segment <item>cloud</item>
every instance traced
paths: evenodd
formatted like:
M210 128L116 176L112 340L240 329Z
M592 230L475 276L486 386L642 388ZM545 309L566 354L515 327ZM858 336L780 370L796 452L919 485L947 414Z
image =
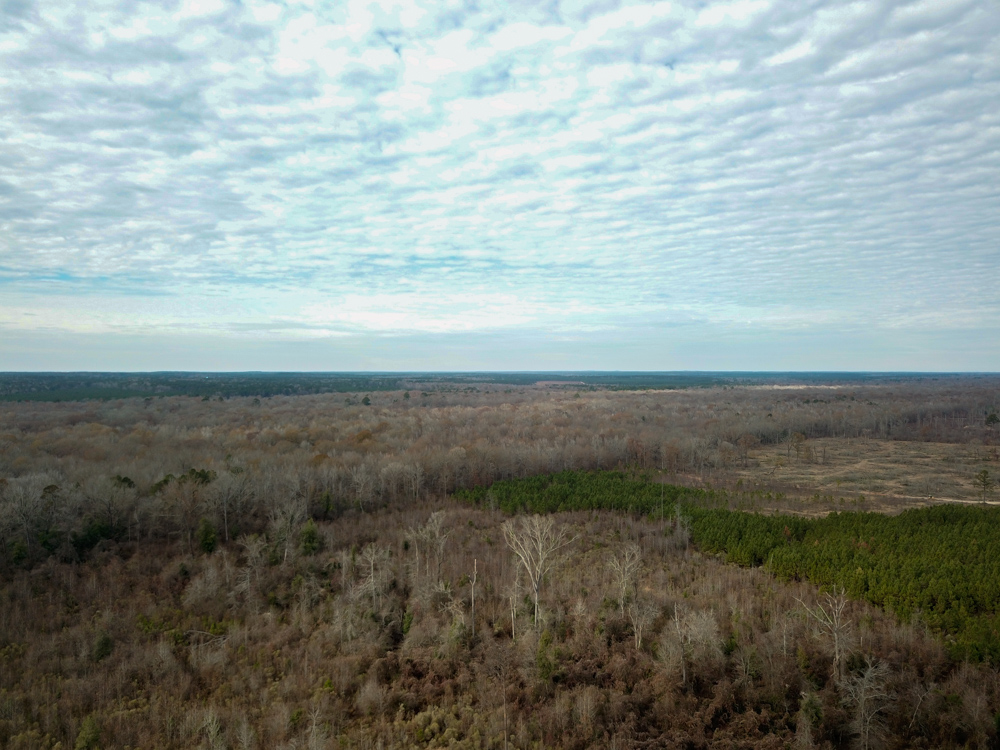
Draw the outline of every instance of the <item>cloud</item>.
M764 2L363 3L33 3L21 0L0 13L0 331L149 335L261 336L292 341L304 336L469 335L534 336L578 332L615 331L626 339L694 324L705 341L725 341L731 326L753 326L765 342L783 340L787 332L839 334L840 355L864 368L867 360L844 343L860 324L883 331L886 341L927 332L1000 331L1000 113L1000 9L975 2L770 3Z

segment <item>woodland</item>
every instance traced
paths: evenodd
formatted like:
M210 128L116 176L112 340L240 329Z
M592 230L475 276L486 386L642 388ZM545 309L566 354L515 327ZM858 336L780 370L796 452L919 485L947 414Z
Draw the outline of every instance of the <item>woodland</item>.
M598 382L396 382L397 388L263 395L204 393L74 401L19 399L0 404L0 746L12 748L1000 748L1000 561L1000 515L993 481L999 473L1000 377L985 375L710 383L699 387L607 389Z

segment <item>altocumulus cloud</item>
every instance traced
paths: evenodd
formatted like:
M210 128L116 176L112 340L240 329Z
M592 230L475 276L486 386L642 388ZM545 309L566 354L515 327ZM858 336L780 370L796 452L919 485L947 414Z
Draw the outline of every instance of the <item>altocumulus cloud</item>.
M1000 5L972 0L901 2L439 2L41 2L2 0L0 8L0 356L0 369L45 367L348 368L464 367L1000 369Z

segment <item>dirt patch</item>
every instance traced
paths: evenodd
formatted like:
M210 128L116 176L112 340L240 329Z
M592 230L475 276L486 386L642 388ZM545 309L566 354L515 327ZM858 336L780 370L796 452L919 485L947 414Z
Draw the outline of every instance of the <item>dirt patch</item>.
M710 477L693 474L680 474L664 479L688 486L725 488L750 510L789 512L809 516L822 515L837 510L861 510L893 513L909 508L942 503L974 504L983 501L973 477L984 468L1000 482L1000 452L996 446L864 439L827 438L805 441L801 443L764 446L751 450L745 462L736 459L733 466ZM1000 505L1000 486L987 493L987 504Z

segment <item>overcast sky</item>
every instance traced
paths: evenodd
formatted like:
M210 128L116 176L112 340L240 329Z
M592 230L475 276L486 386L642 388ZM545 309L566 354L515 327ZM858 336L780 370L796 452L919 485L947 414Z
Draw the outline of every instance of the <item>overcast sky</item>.
M484 369L1000 370L1000 5L993 0L898 2L489 2L120 2L0 0L0 369L365 370Z

